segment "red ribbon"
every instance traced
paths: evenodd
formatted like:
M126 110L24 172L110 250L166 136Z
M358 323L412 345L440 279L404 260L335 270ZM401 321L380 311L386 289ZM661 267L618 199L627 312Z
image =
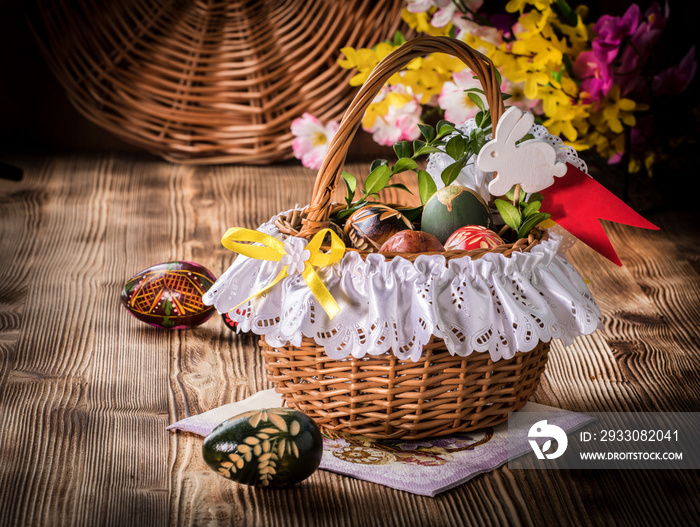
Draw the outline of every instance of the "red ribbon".
M657 231L659 228L641 216L594 179L567 162L567 171L564 177L556 178L554 184L540 192L544 197L540 211L551 214L551 219L574 236L617 265L623 266L599 220L604 220Z

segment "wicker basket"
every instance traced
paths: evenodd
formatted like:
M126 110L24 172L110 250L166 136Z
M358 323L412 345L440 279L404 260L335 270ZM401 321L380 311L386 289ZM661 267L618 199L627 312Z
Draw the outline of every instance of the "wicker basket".
M402 0L211 0L205 3L180 0L121 0L112 2L57 0L39 0L34 26L46 57L75 107L89 119L123 140L174 162L196 164L235 162L261 164L292 157L290 123L307 111L326 121L340 117L354 92L347 82L352 73L341 69L334 60L342 46L365 47L378 38L391 38L401 22Z
M301 346L273 348L262 337L261 344L269 378L288 404L308 414L322 426L332 430L382 439L413 439L457 433L494 425L506 419L508 413L520 409L537 387L546 363L549 344L541 341L533 350L526 353L519 352L510 360L492 361L489 354L474 352L467 357L451 356L443 340L433 336L418 362L402 361L389 352L379 356L331 360L313 339L305 338ZM389 77L407 65L413 58L436 52L448 53L461 59L479 77L496 124L504 110L495 68L488 59L459 40L440 37L422 37L406 43L379 64L350 105L330 146L317 178L312 200L298 232L290 225L291 233L307 238L327 226L333 205L331 200L350 143L368 106ZM515 251L530 251L546 233L537 229L529 237L494 249L507 257ZM473 251L450 251L442 254L448 259L463 257L480 258L487 250ZM392 253L387 258L398 256L414 261L418 254Z

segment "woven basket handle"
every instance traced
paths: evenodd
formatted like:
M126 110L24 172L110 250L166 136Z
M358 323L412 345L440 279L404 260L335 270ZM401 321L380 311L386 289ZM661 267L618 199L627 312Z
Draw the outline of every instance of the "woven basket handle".
M354 99L345 113L338 129L330 144L316 179L311 203L298 236L308 238L320 230L328 226L333 195L343 167L349 146L356 133L366 110L390 77L401 70L413 59L433 53L446 53L461 59L475 74L481 83L491 112L494 129L504 110L503 102L495 67L489 59L463 42L456 39L445 37L429 37L425 36L408 41L381 61L375 68Z

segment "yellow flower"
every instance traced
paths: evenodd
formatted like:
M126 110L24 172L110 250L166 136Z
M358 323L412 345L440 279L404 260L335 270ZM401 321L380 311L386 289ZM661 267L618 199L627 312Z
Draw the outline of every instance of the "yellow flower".
M580 53L586 49L589 44L589 27L583 23L583 19L585 16L585 6L580 6L576 9L577 13L577 25L573 27L566 24L561 24L558 26L561 31L568 39L564 39L564 43L568 40L571 45L564 50L566 54L570 55L572 58L572 62Z
M542 10L549 6L554 0L510 0L507 4L505 8L507 12L522 12L527 5L533 5L537 10Z
M614 84L605 98L601 100L601 105L597 112L591 118L591 122L603 132L606 128L617 134L623 133L623 123L629 126L633 126L637 123L633 112L636 107L636 103L631 99L621 98L619 85Z
M524 30L515 35L518 38L528 38L542 32L546 29L552 31L550 24L550 19L554 19L556 23L556 16L550 7L547 6L540 11L533 10L520 16L519 23Z
M450 21L446 26L439 28L434 27L430 22L434 8L426 12L412 13L405 9L402 12L401 16L403 21L413 29L420 33L424 33L433 36L450 36L453 25Z
M377 102L373 102L368 108L363 118L362 123L364 128L369 129L373 127L377 118L381 118L389 113L389 106L393 106L397 108L401 108L407 103L413 100L413 98L410 94L393 91L387 93L385 97Z
M547 65L560 65L562 62L563 54L560 43L555 37L554 40L546 39L539 33L531 36L522 38L518 34L518 39L513 43L512 50L515 54L531 57L530 62L532 68L539 69L550 69Z
M413 60L407 67L406 71L400 77L400 82L419 98L422 104L428 104L432 97L439 94L444 83L451 80L453 73L465 69L465 65L458 59L445 54L440 53L438 54L432 54L422 58Z
M372 71L378 63L396 48L396 47L384 42L377 45L374 49L366 48L355 49L351 47L345 47L340 50L346 58L337 60L338 64L345 69L356 69L358 73L352 77L349 83L352 86L360 86L366 81Z
M569 104L557 104L551 113L547 113L548 118L543 124L551 134L561 136L567 140L572 141L576 141L582 135L588 131L588 118L590 114L590 105L578 105L569 100Z

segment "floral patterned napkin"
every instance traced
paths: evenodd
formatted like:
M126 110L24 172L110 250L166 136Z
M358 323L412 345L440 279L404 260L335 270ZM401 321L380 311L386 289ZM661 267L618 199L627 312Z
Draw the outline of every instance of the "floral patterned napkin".
M482 473L494 470L508 461L509 456L523 455L531 451L527 439L527 432L516 435L524 437L521 445L508 444L508 424L505 422L495 427L441 438L412 441L378 441L363 437L337 434L324 438L324 450L320 468L420 495L432 496L455 487ZM206 436L220 423L229 418L249 410L283 406L282 397L273 390L264 390L240 402L225 405L202 414L186 418L166 428L170 430L180 430ZM528 412L551 413L550 424L555 424L568 433L579 428L592 420L590 416L529 402L521 411Z

